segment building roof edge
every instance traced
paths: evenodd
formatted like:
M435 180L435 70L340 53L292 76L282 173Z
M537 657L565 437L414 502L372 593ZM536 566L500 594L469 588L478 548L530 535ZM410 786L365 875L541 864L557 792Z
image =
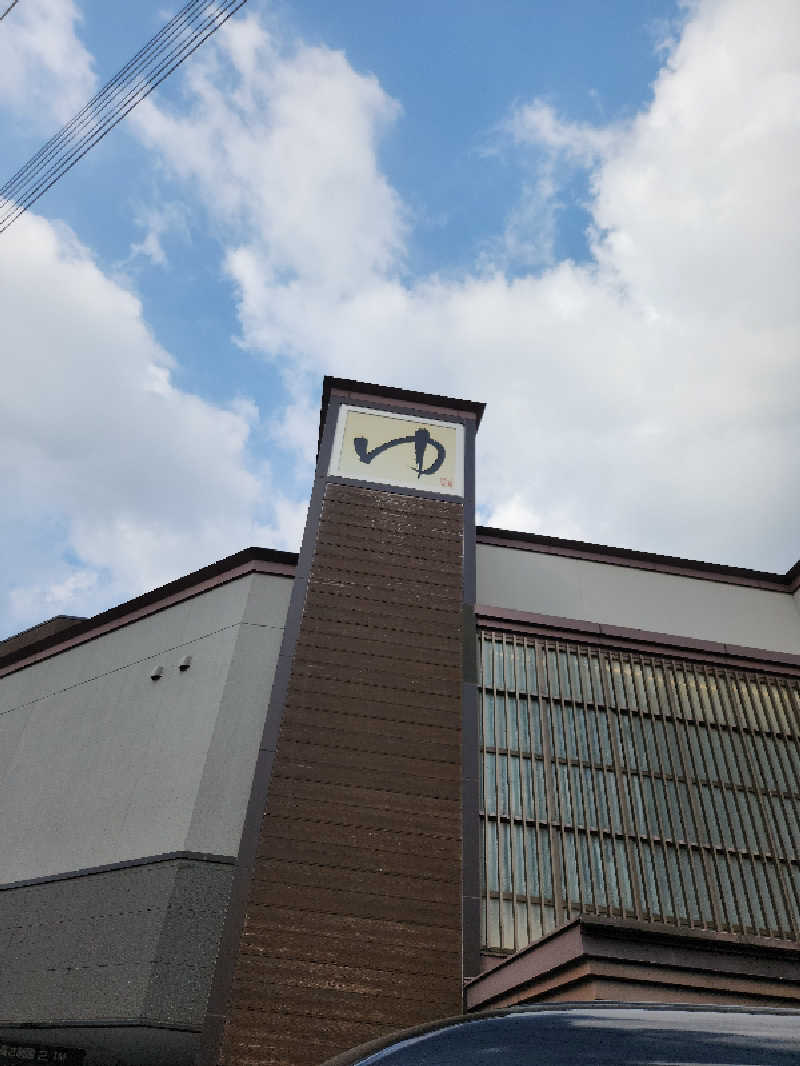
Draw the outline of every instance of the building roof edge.
M299 556L294 552L251 546L88 618L79 618L36 641L31 641L0 657L0 676L55 652L56 648L81 643L106 630L120 626L208 588L259 569L258 563L268 568L262 571L292 578ZM800 587L800 560L785 574L762 571L580 541L477 525L476 532L478 544L542 553L699 579L793 593ZM52 621L48 619L19 633L11 634L0 645L25 633L34 631ZM341 379L326 378L326 382L337 382Z
M88 618L77 619L73 625L62 628L37 641L28 643L14 651L0 657L0 676L20 667L23 663L45 657L61 645L70 646L91 639L96 635L163 608L215 585L258 570L278 576L292 577L298 561L298 553L252 546L240 551ZM12 640L19 634L12 634L7 640Z
M635 549L619 548L605 545L526 532L504 530L492 527L476 526L476 543L583 559L598 562L727 583L766 588L784 592L794 592L800 585L800 560L784 574L659 554Z

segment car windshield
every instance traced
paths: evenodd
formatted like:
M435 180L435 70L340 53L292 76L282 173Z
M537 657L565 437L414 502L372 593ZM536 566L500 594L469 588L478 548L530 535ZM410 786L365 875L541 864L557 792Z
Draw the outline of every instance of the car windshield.
M361 1066L537 1066L622 1066L795 1066L800 1065L800 1015L793 1012L757 1012L650 1009L579 1008L568 1010L535 1010L469 1020L408 1037L353 1062Z

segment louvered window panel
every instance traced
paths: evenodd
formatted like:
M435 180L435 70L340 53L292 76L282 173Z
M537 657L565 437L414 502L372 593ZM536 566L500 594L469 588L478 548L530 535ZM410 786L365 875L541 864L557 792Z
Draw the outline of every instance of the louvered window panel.
M797 679L498 632L481 631L482 795L483 944L488 949L517 950L582 913L800 940L800 697Z

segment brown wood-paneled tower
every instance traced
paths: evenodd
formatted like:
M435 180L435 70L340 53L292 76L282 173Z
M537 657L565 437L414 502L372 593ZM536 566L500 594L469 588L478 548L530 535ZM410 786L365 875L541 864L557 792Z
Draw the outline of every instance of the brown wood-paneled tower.
M479 972L478 754L474 606L474 440L483 405L328 378L324 386L317 470L288 618L242 840L236 884L220 949L199 1062L229 1066L308 1066L397 1029L462 1012L464 980Z

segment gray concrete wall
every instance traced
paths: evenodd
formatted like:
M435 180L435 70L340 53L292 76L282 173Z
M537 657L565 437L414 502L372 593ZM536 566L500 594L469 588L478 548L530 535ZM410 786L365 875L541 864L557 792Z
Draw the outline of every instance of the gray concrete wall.
M288 579L255 575L252 580L221 696L219 713L216 718L184 843L185 850L230 854L237 851L280 647L292 585Z
M645 630L764 649L800 654L800 599L789 594L578 559L480 544L477 550L477 602L484 605Z
M253 574L209 591L0 680L0 944L0 1026L62 1025L79 1034L87 1024L109 1044L109 1063L121 1059L108 1024L134 1023L152 1036L145 1052L130 1061L160 1061L159 1025L187 1031L201 1026L230 887L292 585L291 579ZM228 863L194 858L152 862L149 858L177 851L231 857ZM111 870L91 869L139 860L144 863ZM192 664L184 672L178 666L188 654ZM155 682L150 675L161 666L164 675ZM37 884L8 883L44 878Z
M288 604L291 580L253 574L217 588L0 680L0 780L4 794L0 812L0 884L170 852L188 850L235 855ZM182 673L177 667L186 654L192 656L191 668ZM160 681L150 676L156 666L165 668Z
M0 941L3 963L0 969L0 1026L35 1023L81 1025L137 1020L141 1024L195 1028L201 1026L223 917L230 890L233 866L218 863L178 860L116 870L0 891Z

